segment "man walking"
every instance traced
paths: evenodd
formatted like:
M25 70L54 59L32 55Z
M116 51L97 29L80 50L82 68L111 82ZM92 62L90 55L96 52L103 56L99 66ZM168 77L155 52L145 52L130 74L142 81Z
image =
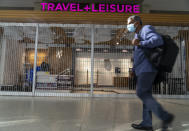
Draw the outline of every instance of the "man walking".
M152 85L157 73L157 69L154 67L152 65L145 56L144 52L143 52L142 48L153 48L162 45L163 43L162 37L159 35L151 25L142 25L142 21L140 17L138 16L130 16L127 21L127 28L129 32L135 32L135 37L132 42L132 45L134 45L134 59L133 72L136 74L137 78L137 87L136 92L138 97L142 100L143 104L143 121L139 124L132 124L131 126L136 129L143 130L147 130L151 131L153 130L152 125L152 112L160 119L162 120L162 131L165 131L172 122L174 118L174 116L163 109L161 105L153 98L152 93Z

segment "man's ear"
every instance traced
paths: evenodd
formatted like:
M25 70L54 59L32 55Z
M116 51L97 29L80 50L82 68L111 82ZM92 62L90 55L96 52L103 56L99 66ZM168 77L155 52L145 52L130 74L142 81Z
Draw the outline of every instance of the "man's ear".
M139 20L138 22L137 20L134 25L136 26L134 27L138 27L140 24Z

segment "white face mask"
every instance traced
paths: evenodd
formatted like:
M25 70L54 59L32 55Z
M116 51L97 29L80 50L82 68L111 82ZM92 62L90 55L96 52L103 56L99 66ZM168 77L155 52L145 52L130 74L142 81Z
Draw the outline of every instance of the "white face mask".
M128 24L127 27L128 31L132 33L136 31L136 26L135 28L134 24Z

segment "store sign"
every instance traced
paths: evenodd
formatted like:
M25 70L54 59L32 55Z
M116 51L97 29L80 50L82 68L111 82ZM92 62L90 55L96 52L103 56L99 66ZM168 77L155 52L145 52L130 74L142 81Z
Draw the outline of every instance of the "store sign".
M42 11L63 11L80 12L110 12L129 13L140 13L140 5L128 5L112 4L94 4L82 6L78 3L56 3L58 4L50 3L41 3L42 9Z

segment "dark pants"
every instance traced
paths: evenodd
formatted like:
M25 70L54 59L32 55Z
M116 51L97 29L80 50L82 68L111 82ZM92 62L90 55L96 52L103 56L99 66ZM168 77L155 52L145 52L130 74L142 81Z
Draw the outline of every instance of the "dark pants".
M167 113L158 102L153 98L152 93L152 85L154 80L157 73L153 72L145 72L147 73L142 73L138 76L137 77L137 96L142 100L143 104L143 120L141 124L144 126L152 126L152 112L158 117L162 120L167 120L169 117L168 111Z

